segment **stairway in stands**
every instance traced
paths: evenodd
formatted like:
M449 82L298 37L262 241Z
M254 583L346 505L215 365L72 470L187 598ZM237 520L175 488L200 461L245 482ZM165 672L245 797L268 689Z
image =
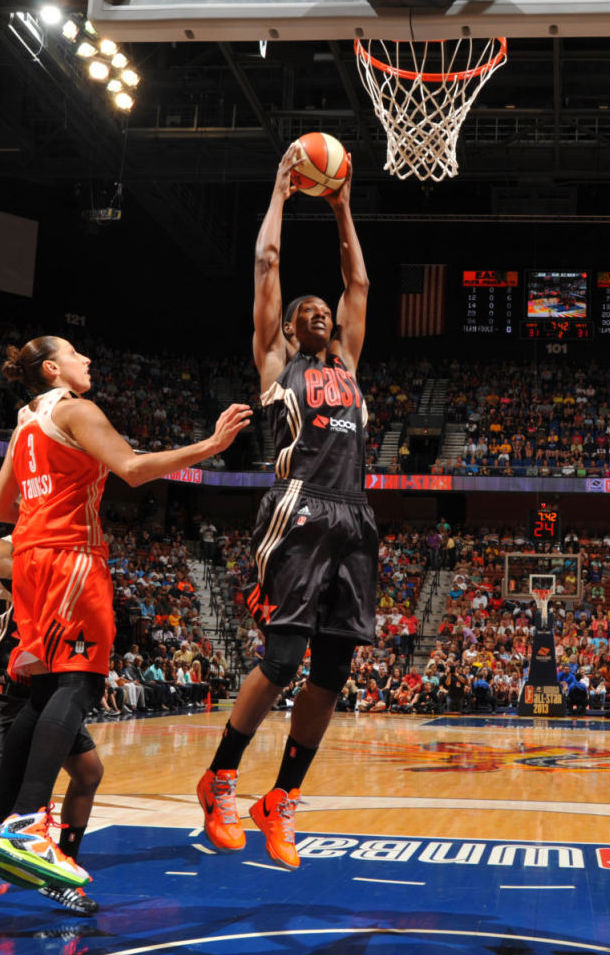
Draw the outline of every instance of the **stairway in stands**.
M440 460L445 464L451 465L459 457L463 457L466 440L466 433L465 426L460 423L448 423L445 428L444 439L439 454Z
M424 415L439 415L444 416L446 410L445 405L449 379L431 378L427 378L424 385L417 409L417 414Z
M445 612L446 600L454 575L454 571L441 570L438 574L438 579L433 571L429 571L419 596L415 615L423 622L422 635L420 642L415 651L413 663L417 667L419 672L422 673L438 638L438 630ZM428 604L428 612L424 620L424 609Z
M405 423L401 421L393 421L389 425L384 434L376 463L376 467L380 470L389 470L392 464L394 458L398 459L398 452L401 434Z
M212 595L205 563L202 561L190 558L188 562L189 572L192 581L198 598L200 602L200 610L199 615L201 628L212 644L213 649L217 648L218 616L212 605Z

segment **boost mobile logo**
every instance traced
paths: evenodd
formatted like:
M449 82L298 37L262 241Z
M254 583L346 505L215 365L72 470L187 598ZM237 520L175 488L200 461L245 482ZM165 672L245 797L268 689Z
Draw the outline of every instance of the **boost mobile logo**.
M356 426L355 423L342 419L337 419L332 417L328 418L319 414L313 419L313 425L320 428L325 429L327 428L333 432L346 434L350 432L355 434L356 430Z

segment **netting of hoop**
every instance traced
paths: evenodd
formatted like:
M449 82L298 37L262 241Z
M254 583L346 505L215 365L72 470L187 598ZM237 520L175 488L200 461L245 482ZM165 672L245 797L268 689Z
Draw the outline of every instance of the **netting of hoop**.
M437 181L457 175L458 167L456 152L460 129L479 91L495 71L506 62L507 38L480 40L469 37L456 40L420 42L411 41L355 40L354 47L360 78L372 101L375 113L385 130L387 137L387 158L384 168L401 179L414 175L422 181L429 179Z

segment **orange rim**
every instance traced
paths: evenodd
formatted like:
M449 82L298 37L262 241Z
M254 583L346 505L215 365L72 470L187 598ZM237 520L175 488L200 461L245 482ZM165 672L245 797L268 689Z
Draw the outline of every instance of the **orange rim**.
M360 39L356 38L354 42L354 51L359 58L367 61L377 69L387 73L395 75L405 79L415 80L420 78L426 82L435 83L458 80L468 80L489 71L506 59L507 55L507 41L506 37L495 38L500 45L498 53L489 61L472 69L445 73L430 73L405 70L391 65L377 59L365 50ZM432 40L427 42L443 43L443 40Z

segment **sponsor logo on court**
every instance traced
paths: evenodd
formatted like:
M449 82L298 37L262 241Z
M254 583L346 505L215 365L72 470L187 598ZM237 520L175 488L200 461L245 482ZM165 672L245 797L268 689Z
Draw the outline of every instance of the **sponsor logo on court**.
M538 771L591 772L610 769L610 750L580 746L522 745L517 748L503 748L473 743L449 742L410 744L377 741L370 745L371 751L369 758L372 762L391 762L400 765L403 771L422 773L427 772L440 773L469 771L474 772L484 772L499 771L506 767L520 766ZM325 744L336 750L349 749L348 743ZM359 740L360 749L367 749L367 740Z
M343 836L327 836L313 835L305 838L295 845L302 859L330 860L344 857L367 862L388 862L480 866L525 869L573 869L610 868L610 846L596 847L552 844L538 845L527 842L495 842L456 840L434 840L403 838L362 838Z
M610 846L606 846L602 847L598 847L596 850L597 859L599 867L606 869L610 869Z

